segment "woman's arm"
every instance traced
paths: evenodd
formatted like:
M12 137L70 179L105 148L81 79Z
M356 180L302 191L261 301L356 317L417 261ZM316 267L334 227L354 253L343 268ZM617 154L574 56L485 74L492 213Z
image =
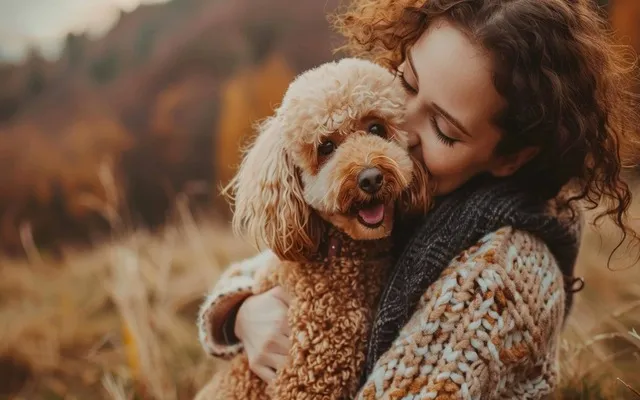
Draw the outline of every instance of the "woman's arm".
M224 358L229 358L238 353L243 346L234 334L235 315L243 301L252 295L252 289L254 285L256 273L278 259L273 253L267 250L253 257L231 265L224 271L200 308L198 323L200 342L207 353L213 356Z
M379 360L357 399L376 399L385 398L474 399L505 398L538 399L552 392L556 383L555 351L558 333L562 325L564 312L564 294L563 279L554 259L545 244L533 236L506 227L487 236L478 244L457 257L422 297L415 313L389 349Z

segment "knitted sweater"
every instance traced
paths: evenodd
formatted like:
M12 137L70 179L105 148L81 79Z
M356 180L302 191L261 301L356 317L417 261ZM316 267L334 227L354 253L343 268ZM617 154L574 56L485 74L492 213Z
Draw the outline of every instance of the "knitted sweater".
M579 219L572 217L572 209L563 202L554 203L555 212L549 213L549 205L541 191L532 191L517 178L506 179L485 175L476 177L453 192L439 198L434 208L416 224L396 228L395 249L403 250L398 255L381 297L369 339L367 359L362 378L363 384L382 354L387 351L398 336L400 329L408 323L426 289L438 279L456 256L476 243L485 235L502 227L507 226L534 234L546 243L565 278L565 287L570 287L574 282L573 272L578 249L578 239L575 228L579 228ZM573 294L569 291L565 295L566 306L565 311L569 311Z
M554 256L545 243L531 234L506 226L484 236L480 241L458 255L422 295L414 312L388 350L381 355L358 395L358 399L392 398L465 399L539 399L552 392L556 384L558 335L563 323L565 308L564 280ZM240 351L241 343L226 342L221 328L229 313L240 301L250 295L255 274L275 256L268 251L234 265L227 269L203 304L198 321L202 346L210 355L228 359Z

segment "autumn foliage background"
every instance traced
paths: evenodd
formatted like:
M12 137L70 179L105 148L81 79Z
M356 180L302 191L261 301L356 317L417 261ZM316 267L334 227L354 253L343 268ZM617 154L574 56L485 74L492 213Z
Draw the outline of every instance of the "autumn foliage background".
M330 51L341 42L330 32L325 14L338 7L338 0L309 1L261 0L174 0L165 4L145 5L125 14L105 37L93 40L83 35L68 35L61 59L49 62L33 51L22 65L0 63L0 399L97 399L101 398L188 399L221 363L206 358L198 346L194 322L202 296L230 261L251 255L255 250L232 236L228 228L229 207L218 196L220 184L232 177L243 146L251 136L253 123L270 114L292 78L301 71L335 57ZM637 266L624 248L617 252L610 271L606 261L618 238L606 223L599 231L587 230L578 270L587 280L587 288L579 295L562 344L563 382L558 398L636 398L633 389L640 390L640 338L633 331L640 328L640 283ZM616 0L607 8L621 42L640 48L640 1ZM640 195L637 171L628 171L629 181ZM640 200L636 199L633 213L640 217Z

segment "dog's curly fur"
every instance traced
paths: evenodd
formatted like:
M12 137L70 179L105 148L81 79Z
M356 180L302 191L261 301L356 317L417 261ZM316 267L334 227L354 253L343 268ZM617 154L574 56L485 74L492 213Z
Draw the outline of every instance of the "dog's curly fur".
M280 284L293 296L288 317L291 328L292 347L288 364L278 373L270 397L264 383L250 371L246 353L232 360L231 369L219 373L199 399L344 399L355 394L364 357L365 345L373 312L390 259L390 235L395 217L425 213L429 205L427 173L408 153L408 136L400 127L404 117L405 92L392 73L378 65L360 59L343 59L319 66L300 75L293 81L274 115L259 125L259 133L229 187L235 196L234 229L259 243L264 242L280 258L254 289L257 294ZM376 167L382 178L381 189L372 193L358 184L361 171ZM377 224L371 224L358 215L363 209L384 205L384 213Z

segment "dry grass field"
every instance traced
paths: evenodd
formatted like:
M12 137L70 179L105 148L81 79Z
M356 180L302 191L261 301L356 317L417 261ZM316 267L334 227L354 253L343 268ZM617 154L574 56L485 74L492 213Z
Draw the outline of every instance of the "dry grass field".
M133 230L88 250L67 252L62 262L49 261L46 256L29 247L28 234L24 242L31 256L24 263L0 258L0 399L151 399L164 400L189 399L216 368L216 363L204 357L197 341L195 318L202 296L229 262L249 256L254 251L232 236L226 226L196 221L183 205L178 204L176 222L157 235ZM607 257L617 241L610 226L605 224L597 231L586 229L578 270L586 281L586 288L577 295L575 307L566 327L561 350L562 384L557 397L569 399L628 399L640 398L633 390L640 391L640 337L633 332L640 332L640 265L631 266L633 259L617 256L607 270ZM640 216L640 199L635 199L634 214ZM640 185L636 183L636 193L640 193Z

